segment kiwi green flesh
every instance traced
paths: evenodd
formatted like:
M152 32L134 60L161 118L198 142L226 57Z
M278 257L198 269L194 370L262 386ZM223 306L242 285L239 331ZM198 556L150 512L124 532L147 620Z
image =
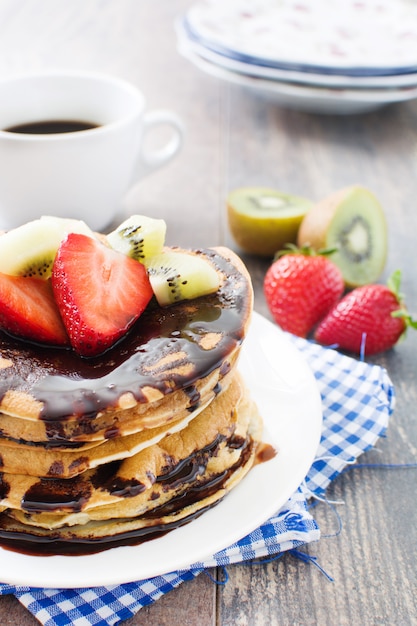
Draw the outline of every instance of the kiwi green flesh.
M145 244L142 234L143 228L140 226L133 227L129 227L123 228L117 231L117 235L119 239L117 246L120 251L137 260L143 260L145 256L144 251Z
M16 275L27 277L35 277L47 280L51 274L56 250L51 250L51 252L43 257L35 260L24 263L18 268L16 268Z
M17 276L36 277L47 279L51 274L53 263L60 243L69 232L80 233L94 238L94 235L90 228L82 221L78 220L48 216L43 216L35 220L26 223L2 235L0 239L0 271L6 274Z
M236 243L240 249L248 253L270 258L279 250L283 249L286 244L295 243L299 227L302 221L313 204L310 200L286 194L271 188L263 188L250 187L238 189L230 193L227 200L228 221L230 231Z
M187 299L192 299L215 292L219 286L219 279L216 270L205 259L191 254L172 251L168 251L153 256L147 268L150 281L158 303L162 306L168 306Z
M234 208L237 212L251 216L262 218L282 217L300 215L304 215L311 206L311 201L303 198L282 193L273 189L265 188L243 188L230 193L228 199L228 204Z
M331 249L335 247L336 251L331 257L333 262L338 265L342 272L346 285L351 287L358 286L374 282L380 277L385 265L387 250L387 229L384 215L378 202L370 196L355 193L354 197L347 197L338 207L329 226L326 237L326 247Z
M165 236L166 226L163 220L158 220L141 216L132 216L107 236L108 243L115 249L124 254L144 263L155 254L160 253L164 244Z

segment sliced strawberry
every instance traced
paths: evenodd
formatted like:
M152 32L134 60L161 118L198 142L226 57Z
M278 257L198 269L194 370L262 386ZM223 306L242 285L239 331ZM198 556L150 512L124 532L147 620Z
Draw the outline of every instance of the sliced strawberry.
M44 280L33 277L17 277L0 273L0 327L13 335L39 343L44 343L58 345L69 345L69 340L56 303L53 294L50 280Z
M145 309L153 294L145 267L139 262L121 253L109 248L100 242L84 235L71 233L61 244L54 262L52 277L52 282L55 298L73 347L81 356L95 356L105 351L124 335Z

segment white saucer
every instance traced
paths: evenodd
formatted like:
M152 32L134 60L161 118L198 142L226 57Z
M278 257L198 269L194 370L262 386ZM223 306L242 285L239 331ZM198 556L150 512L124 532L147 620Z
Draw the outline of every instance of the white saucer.
M188 46L181 41L178 48L180 53L198 68L208 74L224 81L241 86L256 95L269 100L282 107L314 113L343 115L365 113L393 103L408 101L417 97L417 87L408 87L388 89L354 89L323 87L308 85L298 85L286 82L266 79L255 76L250 76L229 70L210 62L198 55Z
M238 60L284 69L307 70L356 76L369 76L417 72L417 4L409 0L340 0L334 2L323 0L205 0L194 3L188 10L185 17L189 29L197 40L206 47Z
M191 51L206 60L225 69L245 75L290 83L323 87L350 88L359 89L417 87L417 72L401 74L366 76L362 75L352 76L343 74L321 73L314 71L300 71L281 68L242 60L237 57L232 57L217 50L212 49L195 38L188 28L185 19L178 19L175 25L177 36L180 42Z

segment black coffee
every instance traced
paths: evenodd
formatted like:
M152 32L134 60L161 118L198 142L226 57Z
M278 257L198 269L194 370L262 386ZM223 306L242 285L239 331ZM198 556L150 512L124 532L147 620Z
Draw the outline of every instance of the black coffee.
M76 132L99 127L98 125L90 122L75 120L46 120L41 121L25 123L12 126L5 129L7 132L27 134L56 134Z

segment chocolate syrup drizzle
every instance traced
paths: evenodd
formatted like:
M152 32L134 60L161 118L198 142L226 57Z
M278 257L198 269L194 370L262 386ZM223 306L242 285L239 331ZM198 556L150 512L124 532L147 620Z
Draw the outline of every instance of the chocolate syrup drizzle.
M254 442L250 437L246 439L232 437L227 444L234 449L241 449L240 458L233 466L205 480L197 481L197 477L203 474L209 458L215 454L221 439L217 437L212 443L173 467L156 480L165 484L167 489L172 489L185 482L188 486L184 491L167 502L154 508L140 517L149 521L147 527L100 537L77 537L76 535L63 539L58 531L52 531L48 536L36 535L36 532L19 532L9 529L4 515L0 515L0 545L4 548L32 555L47 556L58 554L72 556L91 554L114 547L139 544L161 536L172 530L188 523L199 516L205 511L220 502L223 496L211 504L202 507L183 518L163 523L162 518L180 512L183 508L206 499L222 489L235 471L241 466L245 465L253 451ZM107 488L105 482L102 488ZM72 509L77 511L77 505ZM127 497L132 494L123 494Z
M248 308L248 285L231 263L211 250L203 250L227 279L216 294L199 298L198 303L184 302L162 310L154 299L134 326L122 340L101 356L87 359L79 357L72 350L35 345L18 340L0 332L0 356L11 361L14 365L0 370L0 401L8 390L26 391L43 404L40 418L50 424L49 439L61 440L58 423L76 415L83 421L83 429L88 433L88 421L92 422L99 412L110 407L117 407L119 398L126 392L131 392L138 402L146 402L142 388L149 385L166 395L180 388L185 389L193 396L193 383L222 365L224 360L242 340L242 320ZM168 372L159 360L177 354L177 359L172 365L192 364L192 371L186 375ZM209 332L219 337L218 343L211 349L202 348L200 341Z

